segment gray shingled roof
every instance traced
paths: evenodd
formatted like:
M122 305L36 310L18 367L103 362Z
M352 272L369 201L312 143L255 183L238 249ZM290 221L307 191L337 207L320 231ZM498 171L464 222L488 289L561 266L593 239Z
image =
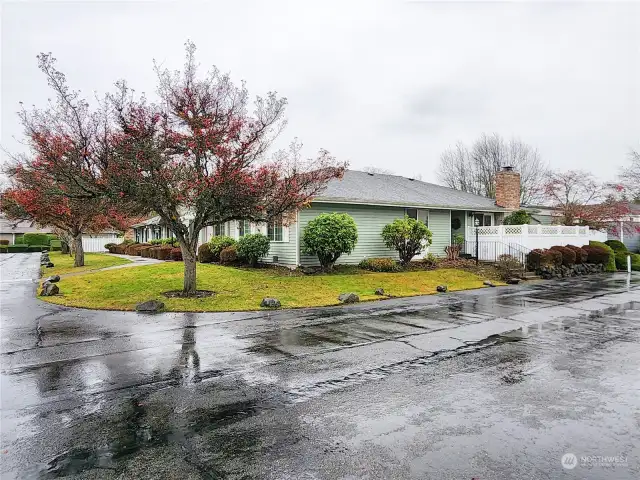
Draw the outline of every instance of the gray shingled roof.
M10 234L37 233L51 233L51 228L45 228L41 229L37 228L33 222L24 221L18 222L10 221L3 217L0 217L0 233Z
M366 172L351 170L347 170L342 179L330 181L325 190L315 197L316 201L359 203L364 203L418 207L433 207L487 210L494 211L506 211L495 205L495 200L481 196L433 184L394 175L372 174Z

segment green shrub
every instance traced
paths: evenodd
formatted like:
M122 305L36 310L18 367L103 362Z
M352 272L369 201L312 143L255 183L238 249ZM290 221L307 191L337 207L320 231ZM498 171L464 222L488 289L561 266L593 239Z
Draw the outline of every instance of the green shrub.
M402 270L401 266L394 260L390 258L365 258L359 263L359 267L365 270L376 272L397 272Z
M573 250L576 255L575 263L578 264L587 263L588 255L586 251L582 248L574 245L567 245L566 248Z
M382 232L382 236L385 246L397 251L399 255L401 264L405 265L409 263L413 257L420 253L425 247L431 244L432 234L425 224L406 216L402 219L396 219L392 223L385 225Z
M106 250L111 251L116 245L115 243L111 242L106 244L105 243L104 247Z
M206 243L199 246L198 251L198 259L200 263L211 263L214 261L214 257L211 251L210 244Z
M220 255L223 249L236 245L236 241L232 238L227 236L215 236L210 239L209 244L211 252L213 256L213 262L220 262Z
M627 252L628 250L625 244L622 242L618 240L608 240L604 243L614 250L614 252Z
M615 254L612 248L608 245L602 242L594 241L590 241L588 245L602 248L606 250L608 254L608 257L606 263L604 263L606 272L616 272L615 258Z
M226 265L235 263L237 260L237 250L235 245L224 248L220 253L220 263Z
M0 246L8 246L10 244L9 240L3 239L1 240L0 241Z
M29 246L25 244L16 244L12 245L9 245L6 250L10 253L14 253L27 252Z
M640 254L625 252L617 251L615 254L615 260L617 269L623 271L627 271L627 256L631 256L631 267L632 271L640 271Z
M14 245L26 245L23 234L19 234L21 235L16 235L14 241Z
M29 245L27 249L28 252L40 252L46 250L50 250L50 246L48 245Z
M507 280L511 278L519 278L523 270L523 266L513 255L503 254L498 257L498 261L496 263L496 268L500 275L503 280Z
M25 233L23 236L25 244L30 245L48 245L49 241L48 234L40 233Z
M425 266L429 268L436 268L438 259L433 253L429 252L425 258L422 261Z
M531 215L524 210L519 210L513 212L507 216L503 219L503 225L520 225L529 224L531 220Z
M334 264L342 254L350 254L355 247L358 238L357 225L350 215L343 213L324 213L319 215L308 223L303 232L302 239L302 250L304 254L317 256L321 265L324 269L331 270Z
M553 246L549 249L560 252L562 256L562 265L567 267L571 267L575 265L577 256L575 251L567 247L561 246Z
M53 234L47 234L47 240L49 240L45 243L48 245L52 244L51 243L51 241L58 240L59 238L57 235Z
M631 255L631 267L633 271L640 271L640 254L636 254L634 253L632 254Z
M265 235L258 233L254 234L249 234L242 237L237 244L237 255L239 259L253 266L257 265L259 259L268 255L270 243L269 239Z
M52 239L50 242L50 246L52 251L61 251L62 249L62 242L63 241L59 240Z
M8 251L8 245L6 244L0 244L0 253L7 253Z

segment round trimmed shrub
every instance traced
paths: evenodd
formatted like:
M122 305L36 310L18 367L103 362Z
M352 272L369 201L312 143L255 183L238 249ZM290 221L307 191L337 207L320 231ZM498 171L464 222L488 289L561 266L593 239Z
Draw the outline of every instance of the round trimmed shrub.
M613 240L608 240L604 243L614 250L614 252L627 252L628 250L625 244L619 240L615 240L611 239Z
M350 215L343 213L324 213L319 215L308 223L303 232L302 239L303 243L302 248L304 254L317 256L321 265L324 269L331 270L334 264L342 254L350 254L354 249L358 239L357 226L354 220Z
M554 246L549 249L560 252L562 256L562 265L568 267L572 267L576 262L576 253L571 249L567 247L561 246Z
M170 258L171 251L173 250L173 247L168 245L164 245L160 247L159 248L157 252L157 258L160 260L169 260Z
M582 248L574 245L567 245L566 248L573 250L576 255L575 263L580 264L587 263L588 255L586 251Z
M215 236L210 239L209 244L210 250L213 257L213 262L220 262L220 255L223 249L236 245L236 241L232 238L227 236Z
M181 261L183 260L181 248L175 247L171 249L169 258L174 261Z
M402 219L396 219L391 223L384 226L381 234L386 247L396 250L399 254L401 265L407 265L412 259L412 258L421 252L425 246L429 246L432 241L432 234L425 224L412 218L406 216ZM457 258L462 247L460 242L455 242L453 245L446 247L447 254L450 259L457 259Z
M615 254L613 249L609 246L603 242L594 241L590 241L588 245L602 248L608 253L607 261L604 263L606 272L616 272L615 259Z
M255 234L249 234L242 237L238 242L236 247L237 251L237 255L239 259L255 267L258 263L259 259L268 255L270 243L269 239L264 235L257 233Z
M150 252L151 248L154 248L150 245L145 245L147 246L143 246L138 249L139 253L138 253L141 257L148 258L150 257Z
M207 243L201 245L198 249L198 259L200 263L211 263L214 261L214 257L211 251L210 245Z
M9 240L3 239L1 240L0 241L0 245L9 245Z
M38 246L39 245L49 245L50 238L48 234L40 233L24 233L23 236L23 240L25 244L30 245Z
M226 265L235 263L237 260L237 251L236 246L230 246L223 249L220 253L220 263Z
M587 263L607 265L609 257L609 254L607 250L601 247L597 246L590 245L582 247L588 254Z

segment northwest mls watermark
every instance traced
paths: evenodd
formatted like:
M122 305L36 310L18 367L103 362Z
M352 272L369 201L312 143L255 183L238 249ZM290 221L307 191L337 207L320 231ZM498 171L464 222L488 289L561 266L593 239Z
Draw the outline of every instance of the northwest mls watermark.
M561 461L563 468L570 470L577 467L586 468L600 467L603 468L610 468L627 467L628 465L627 455L615 455L611 456L601 455L583 455L579 456L572 453L567 453L562 456Z

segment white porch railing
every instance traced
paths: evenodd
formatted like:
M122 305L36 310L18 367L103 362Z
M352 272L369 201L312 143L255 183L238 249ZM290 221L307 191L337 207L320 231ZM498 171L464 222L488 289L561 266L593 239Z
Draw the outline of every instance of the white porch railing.
M501 225L497 226L467 227L466 241L475 241L477 227L479 242L501 242L505 244L518 244L529 250L540 248L548 248L558 245L564 246L570 244L578 246L588 245L590 240L605 242L608 234L604 231L592 230L585 226L536 225Z

